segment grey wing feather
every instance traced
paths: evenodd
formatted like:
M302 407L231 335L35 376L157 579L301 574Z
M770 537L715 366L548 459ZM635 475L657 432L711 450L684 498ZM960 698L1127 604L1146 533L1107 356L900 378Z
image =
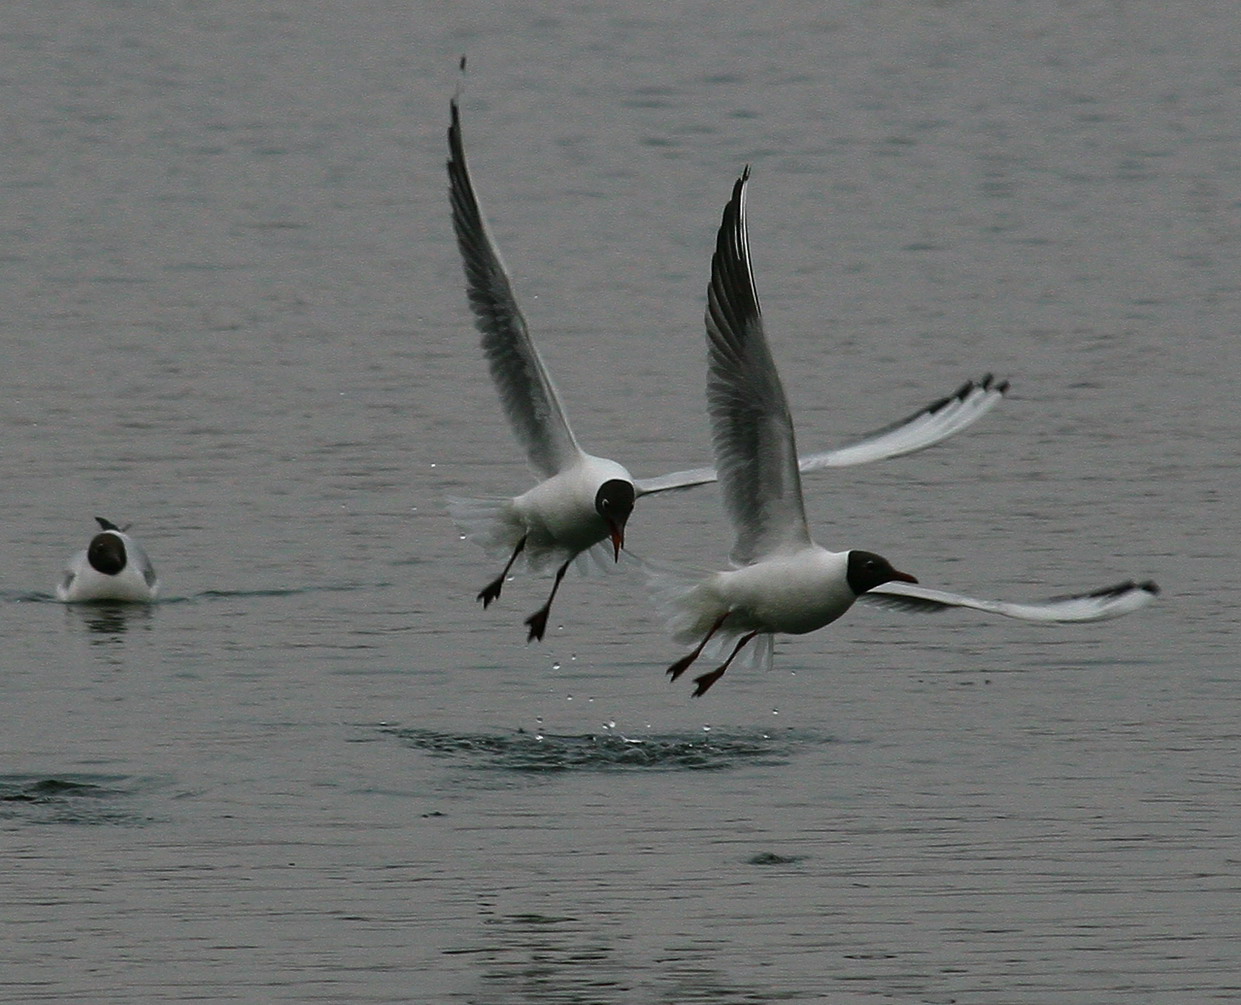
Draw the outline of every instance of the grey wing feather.
M635 479L634 484L638 496L686 489L718 481L718 473L714 467L702 467L693 469L678 471L646 479Z
M712 262L706 317L709 365L707 393L715 456L726 508L737 534L731 560L740 566L788 547L801 547L810 543L800 483L793 426L785 394L767 343L751 269L745 211L748 167L735 184L731 199L724 210Z
M152 562L144 548L132 538L126 536L126 545L130 562L140 571L147 586L154 589L158 581L158 577Z
M158 577L154 568L150 561L144 554L141 566L142 575L148 587L154 588L158 581Z
M941 398L904 419L868 433L841 447L800 457L799 469L802 474L822 469L858 465L913 453L937 444L971 425L992 409L1009 389L1008 381L995 382L989 373L980 380L966 382L952 394ZM717 481L717 472L713 467L699 467L634 481L639 495L686 489Z
M982 600L911 584L891 582L875 588L859 596L858 600L872 606L888 609L916 612L936 612L954 608L964 608L1031 622L1052 623L1078 623L1104 620L1131 613L1151 603L1159 593L1159 587L1152 581L1136 582L1131 580L1086 593L1054 597L1043 601L1023 603L994 600Z
M552 476L581 454L552 381L529 335L527 325L514 296L509 278L487 227L471 181L465 157L457 102L451 101L452 122L448 133L450 157L447 163L453 223L464 268L469 302L482 338L482 346L505 413L532 466L543 478Z

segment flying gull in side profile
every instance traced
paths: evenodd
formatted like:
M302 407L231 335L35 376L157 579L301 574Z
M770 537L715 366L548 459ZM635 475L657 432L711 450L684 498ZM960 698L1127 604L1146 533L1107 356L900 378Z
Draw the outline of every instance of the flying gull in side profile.
M555 567L553 586L545 604L527 619L528 641L543 639L551 605L570 564L576 559L586 567L619 560L627 522L638 497L711 483L719 477L712 467L695 468L648 479L635 478L618 462L586 453L575 438L552 380L531 338L508 275L486 223L467 167L457 100L451 100L448 172L453 223L465 273L468 300L503 410L539 482L519 496L482 499L449 498L449 511L464 536L505 562L501 571L476 597L486 608L499 597L504 583L519 557L536 572ZM867 463L926 449L973 424L1000 401L1009 386L988 376L971 382L902 420L872 432L843 447L806 456L799 463L802 471Z
M101 529L91 540L86 550L77 553L70 560L61 581L56 586L56 598L67 603L104 601L145 603L155 601L159 586L154 568L144 549L120 527L101 517L95 517Z
M645 563L654 596L667 615L676 641L695 647L667 670L675 681L709 648L727 656L717 668L695 678L694 696L704 695L748 644L751 665L770 667L775 634L808 634L838 619L859 599L892 608L926 610L964 608L1037 622L1093 621L1126 614L1149 603L1158 592L1155 584L1130 582L1080 595L1027 604L979 600L917 585L917 580L874 553L859 550L829 551L812 541L805 516L792 420L785 393L768 346L752 274L746 219L747 168L737 182L723 215L712 262L706 322L709 363L707 394L717 466L725 507L736 534L731 569L693 578Z

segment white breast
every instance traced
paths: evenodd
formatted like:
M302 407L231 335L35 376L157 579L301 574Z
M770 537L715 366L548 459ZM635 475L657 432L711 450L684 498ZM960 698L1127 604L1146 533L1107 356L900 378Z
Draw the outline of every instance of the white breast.
M846 581L847 553L835 553L813 545L789 555L775 556L742 568L717 574L715 585L727 605L735 611L732 623L734 627L746 621L748 629L795 634L811 632L837 619L852 605L856 597Z

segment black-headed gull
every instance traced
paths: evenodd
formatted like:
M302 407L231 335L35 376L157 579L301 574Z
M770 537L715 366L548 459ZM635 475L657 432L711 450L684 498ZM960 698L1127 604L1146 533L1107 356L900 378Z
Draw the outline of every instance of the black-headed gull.
M144 549L120 527L101 517L95 517L101 529L91 540L86 550L77 553L70 560L61 581L56 585L56 597L63 602L119 601L124 602L151 602L155 600L159 586L155 570Z
M712 261L706 322L709 361L707 395L724 504L736 533L731 570L690 578L648 564L652 587L678 641L696 647L667 670L674 681L710 646L721 653L733 643L721 666L696 678L695 697L706 693L749 642L750 663L769 666L775 633L807 634L837 619L860 598L885 606L924 610L962 607L1032 621L1089 621L1126 614L1151 601L1158 590L1153 583L1130 583L1038 604L985 601L918 586L915 577L895 569L886 559L866 551L831 552L811 540L804 509L793 426L785 394L767 342L751 270L746 219L747 169L737 181L723 216Z
M636 479L618 462L584 453L574 436L553 383L531 339L507 273L481 211L465 158L458 105L452 100L448 170L453 223L464 267L468 298L503 409L540 483L517 497L481 499L450 498L448 509L464 536L506 561L501 573L477 595L485 607L499 597L506 578L520 556L535 571L555 567L555 579L546 604L527 619L528 641L543 638L550 606L570 563L579 558L587 566L618 560L627 521L637 497L712 483L718 476L712 467L695 468L649 479ZM971 382L901 421L875 431L839 449L809 455L800 461L802 471L859 464L923 450L970 426L999 402L1009 386L988 376Z

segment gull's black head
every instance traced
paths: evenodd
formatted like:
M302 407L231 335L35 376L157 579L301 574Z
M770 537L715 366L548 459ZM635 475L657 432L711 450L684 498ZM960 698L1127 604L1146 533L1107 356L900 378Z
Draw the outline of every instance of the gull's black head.
M911 575L897 570L884 558L874 553L858 550L851 550L848 556L847 581L849 586L855 594L860 595L882 584L893 580L913 583L917 583L917 579Z
M595 504L596 510L608 528L610 537L614 548L614 557L619 561L619 553L624 543L624 529L633 509L636 497L635 486L625 479L610 479L601 485L596 495Z
M109 529L96 535L91 541L87 550L87 559L92 568L105 575L117 575L126 567L127 555L124 542L117 532Z

